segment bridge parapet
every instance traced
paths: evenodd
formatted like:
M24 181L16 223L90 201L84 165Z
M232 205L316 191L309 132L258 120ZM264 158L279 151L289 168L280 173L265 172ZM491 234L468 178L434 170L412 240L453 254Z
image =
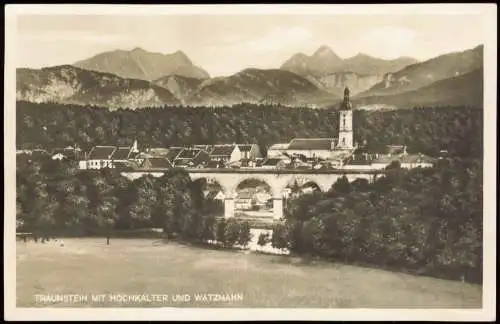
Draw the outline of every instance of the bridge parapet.
M186 169L192 180L202 179L200 178L212 179L220 184L225 198L225 217L228 218L234 217L236 190L239 184L245 180L252 179L257 179L269 185L273 199L273 211L275 220L283 218L283 197L285 189L288 185L292 185L296 181L302 185L309 182L314 183L324 192L328 191L335 182L340 178L344 176L351 182L357 179L365 179L369 182L373 181L384 174L383 170L305 170L281 170L259 169L254 168L250 169ZM130 179L136 179L146 174L151 174L156 177L162 176L168 169L162 170L156 169L153 171L141 170L122 172L122 175Z

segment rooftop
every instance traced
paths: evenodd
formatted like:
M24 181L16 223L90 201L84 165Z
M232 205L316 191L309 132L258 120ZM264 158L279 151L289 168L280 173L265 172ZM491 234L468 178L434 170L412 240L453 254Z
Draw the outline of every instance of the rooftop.
M280 162L283 160L279 158L268 158L270 159L266 159L262 165L267 166L275 166Z
M112 156L112 159L117 160L125 160L129 158L131 153L131 148L129 147L119 147L114 153Z
M193 149L185 149L175 158L178 159L191 159L197 156L201 151L201 149L191 148Z
M304 139L296 138L298 139L293 139L290 143L288 147L289 150L332 150L335 146L335 139L331 138L314 138L308 139L302 138Z
M214 146L214 147L210 153L211 156L230 156L233 152L235 150L235 146L233 145L216 145L218 146Z
M116 147L112 146L95 146L90 152L88 156L88 159L97 160L105 160L110 159L116 149Z
M395 161L399 161L401 163L434 163L436 159L422 154L410 154L402 155L404 154L398 155L392 155L383 154L385 155L380 155L375 159L370 162L375 163L390 163Z
M141 167L148 169L165 168L171 168L172 164L165 158L159 157L149 157L151 158L146 158L142 164Z
M185 149L181 148L171 147L165 155L165 157L171 161L175 160L180 153Z

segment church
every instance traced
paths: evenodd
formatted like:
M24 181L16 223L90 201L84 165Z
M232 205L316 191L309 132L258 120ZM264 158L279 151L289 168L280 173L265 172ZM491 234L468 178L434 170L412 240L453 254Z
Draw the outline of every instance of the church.
M288 143L274 144L268 150L267 157L298 156L302 156L308 159L319 159L333 161L342 161L353 153L356 148L353 136L353 111L350 99L350 90L346 87L344 91L344 96L339 113L339 132L337 138L297 138L293 139Z

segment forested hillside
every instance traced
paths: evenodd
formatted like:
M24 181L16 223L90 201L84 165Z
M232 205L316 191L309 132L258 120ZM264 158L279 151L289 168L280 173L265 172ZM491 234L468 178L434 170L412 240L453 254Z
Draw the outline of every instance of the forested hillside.
M285 209L286 222L274 228L272 242L276 248L288 248L294 253L320 256L338 262L351 262L381 266L385 268L402 269L453 279L481 282L482 272L483 198L482 164L479 160L467 161L460 159L444 159L433 168L407 170L396 167L389 170L385 176L370 184L362 179L349 183L346 178L341 178L329 192L302 196L294 200L289 201Z
M136 138L141 146L164 147L175 145L224 143L260 143L263 155L271 144L288 142L295 137L336 137L338 133L338 112L332 109L320 110L304 108L291 109L286 107L278 106L243 104L227 108L149 108L138 111L124 110L110 111L97 107L17 102L17 147L41 146L48 149L76 144L87 150L94 145L122 145L131 144ZM407 110L391 111L354 111L354 134L356 142L366 142L369 148L378 152L387 144L407 144L409 152L419 152L435 155L445 146L451 155L465 157L482 157L482 110L465 107L421 107Z

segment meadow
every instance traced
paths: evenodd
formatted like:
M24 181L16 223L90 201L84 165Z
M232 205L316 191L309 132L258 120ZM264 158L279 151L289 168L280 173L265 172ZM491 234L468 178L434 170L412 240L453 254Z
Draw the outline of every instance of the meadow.
M213 250L150 239L111 239L111 244L106 246L104 238L72 238L63 240L64 245L54 241L45 244L19 241L17 245L17 307L289 307L328 308L480 308L482 304L482 286L456 281L452 281L321 261L312 261L297 257L258 254L246 251ZM78 294L82 295L103 294L154 294L170 296L168 300L149 302L113 302L108 299L102 302L59 303L37 302L36 294ZM236 294L243 297L236 300L188 301L174 301L171 297L177 295L205 294Z

